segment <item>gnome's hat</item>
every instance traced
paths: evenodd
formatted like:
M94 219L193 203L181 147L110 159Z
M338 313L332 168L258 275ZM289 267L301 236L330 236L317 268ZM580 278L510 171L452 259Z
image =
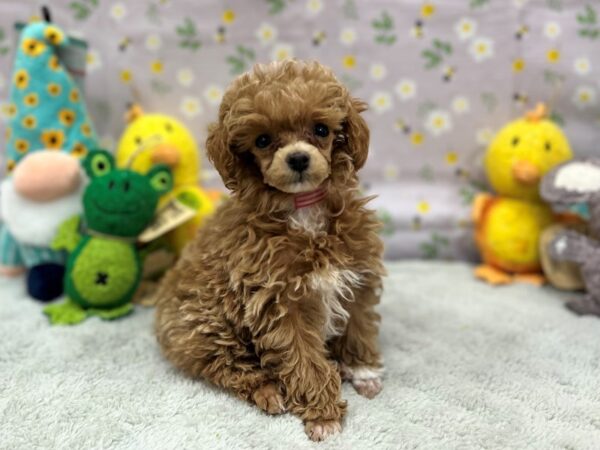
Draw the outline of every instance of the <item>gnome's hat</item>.
M36 22L26 26L22 31L16 54L8 108L9 120L7 126L7 169L9 173L25 154L44 149L54 149L70 153L79 157L83 156L91 149L97 147L97 140L79 88L61 61L57 53L58 47L68 45L68 37L59 27L45 22Z

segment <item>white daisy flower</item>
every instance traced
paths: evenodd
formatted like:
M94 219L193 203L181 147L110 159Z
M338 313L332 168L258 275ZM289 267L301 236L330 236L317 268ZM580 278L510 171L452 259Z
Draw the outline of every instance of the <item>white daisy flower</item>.
M177 79L178 83L184 87L188 87L191 86L194 81L194 74L192 70L188 68L183 68L177 71Z
M407 79L402 79L395 85L395 91L397 95L401 100L406 101L411 99L415 97L417 93L417 88L416 84L413 80Z
M491 58L494 53L494 43L491 39L483 37L478 38L474 39L469 47L469 51L476 62L481 62Z
M452 101L452 110L457 114L463 114L469 112L470 108L470 103L468 99L468 98L461 96L456 96Z
M381 114L391 109L393 105L392 98L388 92L380 91L375 92L371 98L370 105L376 113Z
M544 26L544 34L547 38L552 39L556 39L561 33L561 28L560 24L554 21L549 21L551 22L547 22Z
M306 7L310 14L316 14L320 12L323 8L323 4L322 0L308 0L306 4Z
M454 29L456 33L461 41L465 41L469 39L474 36L474 35L477 30L477 23L473 19L469 18L462 18L455 24Z
M583 76L588 74L591 70L591 64L590 60L586 57L578 57L574 62L574 69L577 74Z
M438 136L447 132L451 130L452 126L451 116L446 112L442 110L432 110L427 116L424 123L425 128L434 136Z
M490 144L494 136L494 132L491 128L487 127L477 130L476 135L476 142L481 145L485 146Z
M271 25L267 23L262 23L255 33L258 39L262 45L267 45L273 43L276 39L278 35L277 29Z
M126 6L122 3L114 3L111 7L109 11L110 14L113 19L117 21L120 21L125 18L127 14L127 10Z
M222 98L223 94L223 90L220 86L212 84L207 87L203 93L204 97L209 104L214 105L218 105Z
M576 90L573 96L573 101L579 109L583 109L587 108L596 104L597 97L596 96L596 91L593 87L589 86L579 86Z
M350 46L355 43L357 39L357 34L356 32L353 28L349 27L345 27L347 28L343 28L340 32L339 39L342 44L348 46Z
M157 34L151 34L146 37L145 44L146 48L151 51L155 51L160 49L162 45L162 41L161 37Z
M280 61L293 58L294 54L293 50L294 50L292 46L288 44L282 43L275 45L271 53L271 59L276 61Z
M99 52L94 49L89 49L86 55L86 68L87 72L92 72L102 67L102 62Z
M190 96L185 96L182 100L180 104L180 110L186 118L190 119L195 117L202 112L202 106L198 98Z
M387 73L387 69L384 65L379 63L375 63L370 66L370 75L373 80L378 81L379 81L386 77Z

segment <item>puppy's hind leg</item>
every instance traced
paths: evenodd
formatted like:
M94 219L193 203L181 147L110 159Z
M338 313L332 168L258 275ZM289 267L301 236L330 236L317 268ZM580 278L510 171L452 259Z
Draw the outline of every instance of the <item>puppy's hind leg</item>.
M202 311L189 304L185 305L176 299L169 302L160 302L157 309L156 331L159 343L165 356L178 368L191 378L202 378L216 385L232 392L239 398L253 403L271 415L285 412L283 390L270 371L260 366L260 362L252 347L243 342L228 325L224 319L207 315L206 311Z
M343 379L351 382L358 393L368 398L374 398L382 389L381 376L383 372L382 360L378 346L378 337L380 316L373 310L379 299L380 282L377 278L372 283L364 284L355 291L355 301L348 306L350 315L345 332L329 342L329 349L332 357L340 363L340 371Z

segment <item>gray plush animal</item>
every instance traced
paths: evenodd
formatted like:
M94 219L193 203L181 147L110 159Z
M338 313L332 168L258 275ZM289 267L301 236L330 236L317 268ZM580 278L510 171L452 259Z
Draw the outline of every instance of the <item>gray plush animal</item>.
M541 184L541 196L554 206L565 207L576 204L585 203L589 204L589 227L592 237L570 230L560 231L549 245L548 251L551 258L560 261L570 261L578 264L587 292L584 296L567 302L567 307L574 312L581 315L595 315L600 316L600 241L595 239L600 236L600 159L585 159L583 160L572 160L558 166L546 174Z

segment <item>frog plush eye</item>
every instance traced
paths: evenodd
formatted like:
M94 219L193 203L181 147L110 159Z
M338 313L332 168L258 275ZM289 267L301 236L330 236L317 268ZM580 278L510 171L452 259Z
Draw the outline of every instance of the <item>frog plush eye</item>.
M154 166L147 175L150 181L151 187L157 192L161 194L168 192L172 187L173 182L172 177L171 171L167 166L163 165Z
M103 176L112 171L114 167L114 159L112 155L105 150L92 150L86 158L84 162L84 167L87 173L90 178L95 178Z

